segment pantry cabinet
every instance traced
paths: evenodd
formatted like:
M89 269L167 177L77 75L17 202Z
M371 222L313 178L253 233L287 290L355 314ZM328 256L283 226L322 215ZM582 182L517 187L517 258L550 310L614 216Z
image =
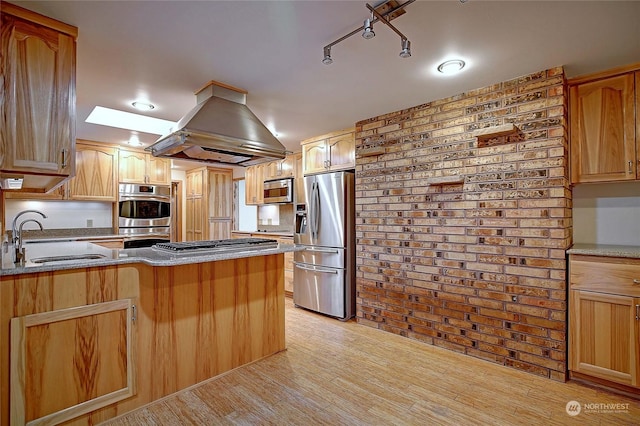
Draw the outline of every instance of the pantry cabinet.
M347 129L308 139L301 142L302 148L302 162L304 175L349 169L355 168L355 129Z
M186 204L185 217L186 229L186 241L192 241L226 239L231 237L231 232L233 212L233 170L203 167L186 171Z
M7 3L2 2L0 34L0 82L0 138L0 177L24 177L22 188L44 192L53 189L74 174L76 101L75 85L76 75L76 48L77 28Z
M640 390L640 259L570 255L569 260L570 289L569 304L569 370L574 377L608 383L622 385Z
M640 155L640 120L636 117L640 98L640 71L630 72L608 76L600 74L593 80L583 78L569 83L571 170L571 183L623 181L640 179L639 159Z
M119 158L119 182L124 183L152 184L167 185L171 184L171 163L169 159L155 157L148 153L139 151L120 149Z

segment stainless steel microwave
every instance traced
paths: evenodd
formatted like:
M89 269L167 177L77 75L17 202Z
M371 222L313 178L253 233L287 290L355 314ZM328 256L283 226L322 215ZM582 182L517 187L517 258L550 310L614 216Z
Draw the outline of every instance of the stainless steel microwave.
M294 189L293 178L283 178L285 179L270 180L264 182L263 202L266 204L273 203L293 203L293 191Z

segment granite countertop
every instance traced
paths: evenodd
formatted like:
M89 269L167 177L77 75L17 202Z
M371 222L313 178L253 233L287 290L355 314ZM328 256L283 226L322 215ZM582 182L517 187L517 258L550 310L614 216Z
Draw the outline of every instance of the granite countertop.
M575 244L566 252L569 254L576 254L609 257L613 257L640 258L640 246L607 245L591 244Z
M26 256L27 260L23 266L16 266L13 262L13 248L9 247L9 251L2 250L2 267L0 271L0 276L72 269L130 263L143 263L153 266L172 266L216 261L284 253L299 250L292 244L279 244L277 248L265 249L250 249L243 251L217 253L205 252L192 252L185 254L176 254L149 248L119 249L110 249L88 242L79 241L45 242L31 243L27 241L23 246L26 250ZM33 261L41 257L49 257L52 256L63 256L73 258L68 260L44 263L37 263ZM86 255L97 258L73 259L74 256L83 256Z

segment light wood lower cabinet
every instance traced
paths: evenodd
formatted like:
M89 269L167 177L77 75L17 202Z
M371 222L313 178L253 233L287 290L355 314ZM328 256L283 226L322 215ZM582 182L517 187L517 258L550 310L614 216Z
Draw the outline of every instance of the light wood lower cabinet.
M28 315L11 319L11 424L56 424L96 410L134 395L132 343L132 317L133 305L130 298L85 306L68 308Z
M587 376L601 383L619 384L640 390L640 259L632 259L571 255L569 262L570 284L569 309L569 369L572 374L577 373L582 380Z
M284 254L284 286L285 294L289 295L293 295L293 272L294 268L293 261L293 252L289 252ZM251 237L262 238L275 239L278 243L287 244L293 244L293 237L283 236L275 234L261 233L255 233L250 235ZM236 236L236 238L241 238L243 237ZM247 235L243 236L246 237Z

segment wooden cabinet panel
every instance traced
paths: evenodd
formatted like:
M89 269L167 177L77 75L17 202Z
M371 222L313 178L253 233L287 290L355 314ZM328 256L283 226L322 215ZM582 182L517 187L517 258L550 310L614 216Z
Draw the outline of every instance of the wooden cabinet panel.
M304 174L308 174L322 172L327 169L327 140L321 140L319 141L303 145L302 149L303 163L303 170Z
M355 168L355 129L346 129L306 140L302 142L302 166L304 175L318 173L349 169Z
M186 241L194 241L230 238L231 234L233 207L233 172L229 169L222 169L205 167L187 171L186 176L187 183L186 208L185 214L186 218Z
M147 154L135 151L119 150L119 182L126 183L146 183L146 168Z
M355 144L354 133L350 133L330 138L327 143L328 151L328 165L330 170L342 169L355 167Z
M636 104L633 72L595 81L570 86L571 148L571 174L573 183L633 180L638 178L638 160L636 136Z
M579 255L571 255L569 271L569 277L570 289L579 290L585 290L613 294L617 294L636 297L640 297L640 259L591 256Z
M245 171L245 204L250 205L258 205L263 204L263 189L265 170L265 165L263 164L247 167Z
M148 183L153 184L169 185L171 182L171 163L169 159L155 157L149 153L148 158L147 169Z
M41 424L59 423L130 397L134 394L132 340L132 304L130 299L119 300L28 315L11 319L11 376L11 424L23 424L30 422Z
M204 172L203 168L198 170L193 170L186 174L186 180L187 196L203 196L203 178Z
M591 256L570 254L569 262L569 371L615 384L619 384L640 389L640 259Z
M233 210L233 192L228 190L233 187L233 180L232 173L221 173L220 171L208 170L208 216L211 218L232 220Z
M624 296L577 290L570 290L570 302L572 306L570 310L570 370L614 382L636 387L640 384L639 376L638 339L638 328L636 316L636 305L640 304L640 299Z
M290 295L293 294L293 281L294 259L294 252L284 253L284 289L286 293ZM293 244L293 237L282 236L277 234L271 234L262 232L260 233L255 233L248 235L244 235L243 237L252 236L250 237L275 239L278 243L287 244ZM242 238L237 235L236 238Z
M272 161L263 165L264 169L264 173L263 180L270 180L295 176L295 155L287 155L284 159L280 160Z
M0 158L0 173L9 175L13 173L44 174L40 177L26 176L22 187L51 189L74 173L75 129L75 66L77 29L58 22L54 27L48 26L53 20L4 2L2 6L0 40L0 57L3 83L0 87L0 144L2 151Z
M115 202L117 199L117 175L118 155L116 149L108 147L103 148L93 145L77 144L76 159L77 171L76 176L69 181L69 198L79 200L94 200Z
M3 191L3 196L7 199L53 200L65 200L100 201L117 202L117 186L118 156L116 148L101 144L78 140L76 146L76 176L70 179L61 186L47 193L23 191Z
M167 159L154 157L150 154L140 151L127 150L121 149L119 156L119 182L126 183L155 184L169 185L171 182L170 160Z

